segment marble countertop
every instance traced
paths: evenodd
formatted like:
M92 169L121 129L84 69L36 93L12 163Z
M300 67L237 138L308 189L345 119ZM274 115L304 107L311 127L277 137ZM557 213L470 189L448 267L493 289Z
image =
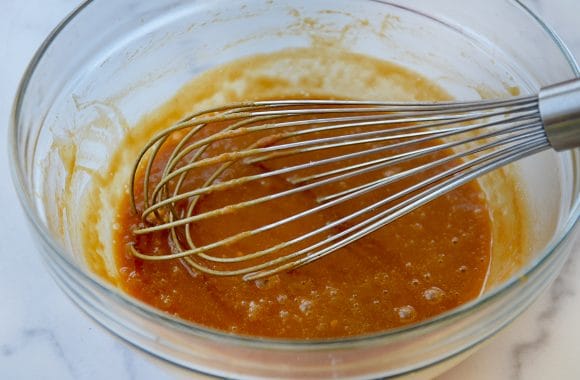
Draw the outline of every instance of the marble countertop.
M166 365L152 359L115 338L80 311L60 290L49 275L33 245L9 177L10 172L6 152L0 156L0 177L5 179L0 189L0 208L3 218L0 236L0 379L168 379L182 376ZM449 372L441 376L439 380L536 379L580 379L580 252L580 241L563 272L541 298L510 326L474 355ZM80 0L0 0L0 122L5 140L10 110L16 88L28 62L49 31L70 11L78 4ZM576 56L580 59L580 30L577 25L580 6L579 0L528 0L527 2L554 27Z

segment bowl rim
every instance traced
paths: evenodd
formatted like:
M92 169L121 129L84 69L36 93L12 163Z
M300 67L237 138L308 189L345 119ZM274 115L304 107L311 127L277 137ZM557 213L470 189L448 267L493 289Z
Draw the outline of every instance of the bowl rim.
M423 331L466 314L506 293L513 288L523 279L536 273L572 233L580 216L580 196L572 206L568 219L539 257L528 264L507 281L481 296L458 307L427 320L406 326L375 333L341 338L303 340L281 339L236 335L175 318L132 297L110 284L95 274L78 266L68 258L60 244L51 237L51 233L35 211L34 203L27 190L26 172L20 161L20 150L18 146L18 118L26 92L32 76L48 48L73 19L96 0L85 0L64 18L50 33L37 50L27 67L19 84L11 112L8 133L8 150L12 179L19 199L28 221L52 254L56 254L60 262L84 281L90 283L123 305L143 316L161 322L170 327L200 337L246 347L288 350L310 350L351 347L389 339L397 338L412 332ZM532 17L559 49L575 76L580 79L580 67L570 50L556 32L531 9L520 0L507 0ZM130 343L156 356L161 356L121 336ZM375 2L401 7L386 0L369 0ZM476 341L454 355L468 350L481 341ZM570 153L577 157L580 153L580 149ZM447 27L455 27L437 19ZM121 335L109 328L107 329L117 335ZM90 316L98 322L103 323L91 315Z

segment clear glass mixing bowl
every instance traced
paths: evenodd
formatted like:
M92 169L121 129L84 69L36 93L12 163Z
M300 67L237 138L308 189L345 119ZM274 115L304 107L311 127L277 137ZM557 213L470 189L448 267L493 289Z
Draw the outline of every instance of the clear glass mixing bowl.
M195 372L216 376L251 378L385 377L402 375L429 376L449 366L517 317L555 277L569 254L573 232L579 213L579 150L559 154L548 152L518 163L522 190L530 206L531 236L529 259L506 281L496 281L479 299L424 323L369 336L323 341L286 341L239 337L177 320L136 301L90 271L84 254L79 248L76 223L88 223L78 218L81 196L91 182L90 174L102 168L124 132L198 73L238 57L290 47L309 46L314 40L339 38L350 50L397 62L430 77L458 98L478 98L487 94L506 96L515 85L524 93L539 91L540 87L579 75L579 69L564 45L547 26L517 1L395 0L391 1L311 0L196 0L106 0L85 2L50 35L31 62L16 97L9 140L15 184L40 250L58 284L83 310L115 334L147 352ZM81 127L94 137L87 140L74 130Z

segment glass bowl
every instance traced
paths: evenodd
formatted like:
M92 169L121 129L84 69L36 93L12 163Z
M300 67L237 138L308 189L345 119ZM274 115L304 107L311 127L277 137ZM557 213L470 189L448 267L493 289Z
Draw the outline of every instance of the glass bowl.
M457 2L453 0L333 1L202 0L185 2L178 0L87 1L58 26L41 47L26 72L15 101L9 140L14 181L38 247L56 281L78 306L113 333L145 351L181 367L208 376L246 378L378 378L407 375L421 377L433 376L454 364L519 315L557 275L569 253L579 210L579 151L543 153L515 164L521 193L529 207L528 252L526 260L511 269L496 264L490 284L480 298L433 319L407 327L366 336L321 341L294 341L241 337L174 319L122 293L112 283L93 273L80 246L78 225L93 222L80 218L81 200L95 173L100 173L125 131L175 93L185 83L200 72L242 56L333 40L349 50L400 63L436 81L455 97L466 99L537 92L541 87L580 75L578 66L557 36L519 1L498 0ZM509 248L497 254L510 255Z

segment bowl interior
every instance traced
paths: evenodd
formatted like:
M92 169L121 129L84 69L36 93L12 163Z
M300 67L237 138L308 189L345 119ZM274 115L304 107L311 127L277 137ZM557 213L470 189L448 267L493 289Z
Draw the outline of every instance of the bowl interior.
M73 225L82 225L83 195L92 182L94 172L102 171L127 130L173 95L184 83L205 70L240 57L289 48L315 46L331 49L344 49L395 62L418 72L437 83L457 99L476 99L537 92L542 85L561 79L555 66L545 73L529 70L529 58L521 60L511 44L494 44L491 36L476 33L464 19L464 24L453 23L442 5L436 11L423 4L415 9L394 3L369 1L353 2L300 1L291 3L262 1L234 2L225 1L184 3L168 1L102 8L92 3L66 26L74 31L58 37L70 39L69 43L52 43L45 57L46 64L38 66L35 76L57 77L51 81L34 80L29 83L47 95L38 100L43 111L42 124L36 122L36 146L30 161L36 163L30 173L34 190L36 209L78 265L86 265L81 239ZM495 254L500 259L491 271L490 284L497 284L519 269L527 259L510 262L506 271L506 252L515 251L518 243L500 232L524 217L529 221L524 228L521 247L528 259L542 251L565 220L571 194L566 178L572 178L572 167L567 158L549 152L523 161L509 170L508 176L518 176L511 185L495 174L482 181L494 210L498 210L494 218L498 224L494 237ZM139 17L117 21L101 35L83 40L101 18L130 11ZM492 195L517 190L530 214L516 216L518 210L512 199ZM114 263L105 255L108 270L114 275ZM104 231L110 224L110 215L103 215ZM47 59L58 56L72 56L72 60ZM77 45L80 40L87 41L79 51ZM75 54L65 50L75 45Z

